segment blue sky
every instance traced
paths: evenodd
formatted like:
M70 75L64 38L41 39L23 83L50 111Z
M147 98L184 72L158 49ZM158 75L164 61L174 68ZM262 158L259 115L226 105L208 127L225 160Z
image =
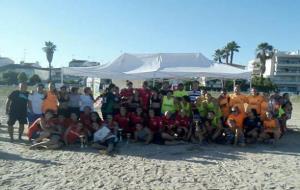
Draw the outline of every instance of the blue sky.
M54 67L66 66L72 58L81 59L88 59L103 62L109 62L124 52L133 53L182 52L201 52L206 56L211 59L215 49L221 48L228 42L234 40L241 46L240 52L236 54L234 62L242 64L247 64L249 60L254 58L255 47L261 42L268 42L278 49L291 51L300 49L300 16L299 12L300 6L300 1L296 0L105 0L0 0L0 55L11 58L18 62L24 59L24 49L26 61L38 61L44 66L48 65L42 49L45 41L53 41L57 46L53 61Z

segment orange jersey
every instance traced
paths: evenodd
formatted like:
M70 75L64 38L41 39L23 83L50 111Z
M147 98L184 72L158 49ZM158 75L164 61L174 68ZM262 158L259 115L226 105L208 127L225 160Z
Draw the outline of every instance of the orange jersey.
M231 120L235 121L236 125L238 128L242 128L244 127L243 125L245 117L246 117L244 113L240 113L236 115L234 114L230 114L228 117L227 122Z
M229 106L231 107L235 107L235 106L239 108L240 112L243 112L244 114L245 110L245 104L248 103L248 99L247 96L246 96L242 94L230 94L229 97L230 97Z
M219 106L221 110L223 116L227 118L228 117L230 113L229 100L229 96L225 96L224 98L224 96L220 96L218 100Z
M261 102L261 107L260 105L261 109L261 113L260 114L261 120L265 120L266 116L266 112L267 112L269 108L268 109L269 105L268 107L268 102L264 100Z
M248 105L247 110L250 111L251 109L255 109L259 115L260 113L261 115L261 104L263 101L263 97L259 95L258 96L254 96L250 95L249 97L248 95Z
M53 93L49 91L49 93L48 91L45 99L42 104L42 110L44 114L47 110L53 110L51 111L57 112L58 106L58 101L57 96Z
M276 120L274 119L269 119L271 120L268 119L264 121L263 124L263 125L265 129L269 129L276 128Z

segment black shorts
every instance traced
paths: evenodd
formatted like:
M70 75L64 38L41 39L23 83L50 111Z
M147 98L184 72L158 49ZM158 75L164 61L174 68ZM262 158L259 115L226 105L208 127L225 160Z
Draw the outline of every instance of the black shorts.
M9 113L8 118L7 124L11 126L15 124L16 121L20 122L18 123L22 125L27 124L27 116L25 115L26 116L18 115L10 114Z
M152 142L155 144L162 145L166 144L165 143L165 141L162 137L161 133L157 133L159 132L155 133L154 133Z

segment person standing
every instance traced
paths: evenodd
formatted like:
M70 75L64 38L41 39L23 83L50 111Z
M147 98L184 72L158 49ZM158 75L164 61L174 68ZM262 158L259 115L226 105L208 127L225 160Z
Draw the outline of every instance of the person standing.
M77 116L81 115L80 114L80 94L78 92L78 87L72 87L71 89L71 93L69 94L68 111L69 115L71 113L76 113Z
M28 96L28 111L29 109L28 117L29 125L31 125L36 120L42 116L42 105L44 98L44 85L42 84L38 84L36 93L34 92Z
M27 112L28 98L29 94L27 90L27 84L25 83L20 83L19 85L19 89L12 92L8 97L6 103L6 113L8 116L8 123L7 121L8 127L8 131L10 138L10 139L12 143L14 139L13 134L13 127L16 121L20 122L19 123L19 140L22 140L22 135L24 131L24 125L27 124Z
M45 95L44 102L43 100L42 107L42 112L45 113L50 110L54 112L56 114L58 110L58 102L57 91L54 83L49 83L48 87L48 91Z
M90 107L91 111L94 111L94 100L93 93L90 87L85 87L84 90L84 94L80 96L80 112L83 112L85 107Z

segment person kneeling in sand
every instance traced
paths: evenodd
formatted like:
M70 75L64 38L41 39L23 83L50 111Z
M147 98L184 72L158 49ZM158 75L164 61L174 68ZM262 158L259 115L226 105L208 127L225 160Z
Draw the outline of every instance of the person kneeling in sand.
M100 125L98 123L94 122L93 124L92 122L92 126L96 132L94 134L92 147L99 149L106 149L106 152L107 154L111 154L114 149L116 142L116 137L107 126L108 125L104 123Z
M240 144L241 146L245 146L245 139L243 130L244 128L244 124L245 114L239 110L240 109L236 106L234 107L232 107L231 112L227 120L227 124L230 129L231 129L235 136L234 145Z
M149 128L145 127L142 127L144 126L140 123L137 123L136 126L136 130L134 134L134 141L136 142L140 141L145 143L146 144L150 144L152 142L153 136L153 135Z
M280 125L278 119L275 118L271 112L266 112L266 118L263 122L263 131L260 135L258 140L261 142L265 142L268 140L274 139L275 140L271 142L273 143L276 143L279 139L281 134Z

